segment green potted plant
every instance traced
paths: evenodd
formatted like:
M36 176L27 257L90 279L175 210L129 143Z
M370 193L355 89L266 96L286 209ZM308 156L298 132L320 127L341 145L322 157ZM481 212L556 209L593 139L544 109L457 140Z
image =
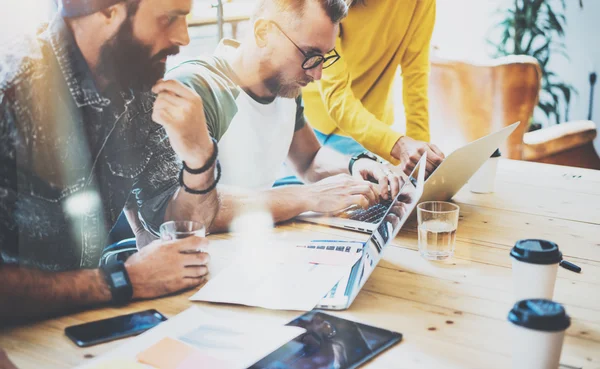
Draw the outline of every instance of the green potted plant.
M565 46L563 41L566 22L566 0L515 0L510 6L498 10L502 20L494 26L492 31L499 36L499 40L487 40L495 49L495 57L510 55L528 55L538 59L542 72L542 84L539 103L537 108L545 114L550 122L560 123L569 119L569 108L572 96L577 93L573 86L560 80L559 76L548 68L551 57L561 55L568 59ZM533 122L532 129L540 128L541 124ZM560 112L561 100L564 104L564 115ZM583 0L579 0L579 5L583 9Z

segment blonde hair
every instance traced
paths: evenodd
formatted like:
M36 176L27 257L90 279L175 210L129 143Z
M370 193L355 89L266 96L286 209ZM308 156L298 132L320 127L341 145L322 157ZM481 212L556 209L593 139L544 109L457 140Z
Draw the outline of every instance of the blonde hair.
M259 0L254 15L254 19L259 18L268 7L269 5L273 4L278 12L289 13L293 13L303 15L306 3L309 1L315 1L319 3L324 11L325 11L333 23L338 23L347 16L349 5L348 1L353 1L351 0Z

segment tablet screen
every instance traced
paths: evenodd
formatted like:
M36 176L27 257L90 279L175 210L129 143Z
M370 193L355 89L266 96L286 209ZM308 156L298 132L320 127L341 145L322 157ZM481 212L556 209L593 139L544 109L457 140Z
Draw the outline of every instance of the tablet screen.
M287 324L289 326L296 326L304 328L307 332L289 342L254 365L249 369L348 369L357 367L402 339L402 334L335 317L318 311L312 311Z

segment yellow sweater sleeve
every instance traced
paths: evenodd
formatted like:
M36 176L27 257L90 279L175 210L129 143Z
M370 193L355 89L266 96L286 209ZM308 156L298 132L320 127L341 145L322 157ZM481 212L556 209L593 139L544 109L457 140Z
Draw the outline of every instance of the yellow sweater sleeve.
M346 62L343 57L333 65L323 75L319 84L319 90L329 116L336 122L339 129L357 141L368 150L396 165L400 162L391 156L392 149L402 134L395 131L379 120L365 108L360 100L354 94L351 87L352 81ZM338 37L336 44L336 49L341 52L341 41Z
M435 22L436 6L435 0L420 2L411 23L412 32L408 46L400 62L403 79L403 100L405 108L407 136L421 141L430 142L429 122L429 107L428 90L430 67L429 59L430 55L430 45Z

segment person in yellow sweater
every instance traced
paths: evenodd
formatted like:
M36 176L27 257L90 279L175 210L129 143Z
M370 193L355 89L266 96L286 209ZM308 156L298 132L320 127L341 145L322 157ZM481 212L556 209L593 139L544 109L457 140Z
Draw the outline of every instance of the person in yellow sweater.
M428 104L429 54L431 38L435 21L436 0L354 0L347 18L342 21L336 48L342 59L324 71L321 80L303 89L306 117L324 146L329 146L345 154L354 155L367 149L395 165L400 165L405 173L410 173L424 152L428 153L427 173L431 173L443 160L444 155L435 145L430 144ZM392 97L393 84L398 66L401 67L403 79L403 98L406 114L406 136L394 130L390 127L394 122L394 109Z

